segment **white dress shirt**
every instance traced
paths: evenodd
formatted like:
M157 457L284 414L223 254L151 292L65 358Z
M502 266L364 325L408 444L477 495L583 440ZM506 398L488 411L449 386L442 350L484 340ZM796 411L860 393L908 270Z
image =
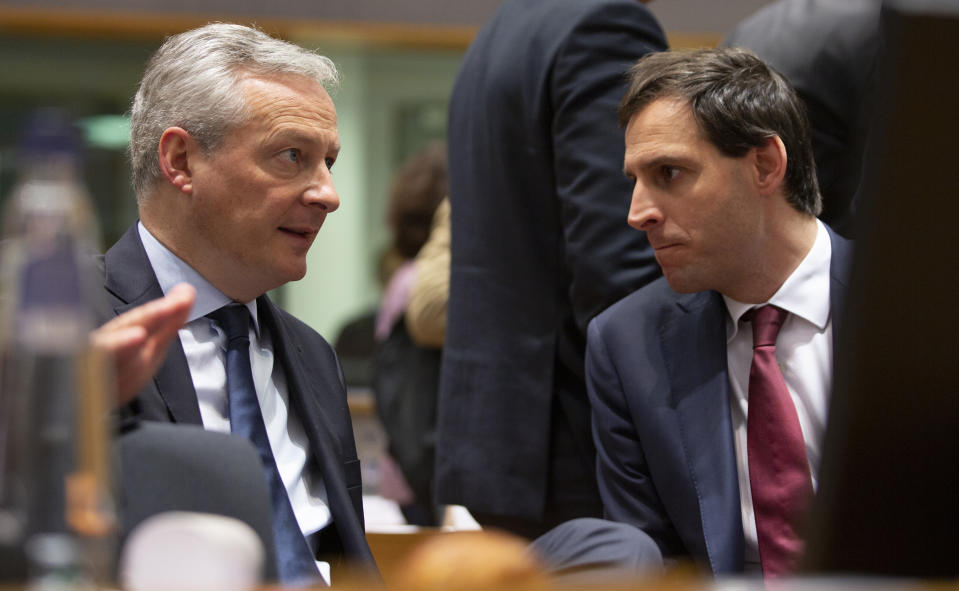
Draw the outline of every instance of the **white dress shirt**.
M325 485L316 467L308 461L309 443L299 417L289 412L289 398L284 372L274 358L271 337L267 331L261 331L258 321L256 300L245 303L253 320L250 329L250 357L254 382L268 436L278 470L286 488L298 523L305 536L309 536L331 523L332 517L328 506ZM197 291L196 301L184 327L178 333L194 384L204 429L230 433L225 370L226 336L206 315L233 301L157 240L142 224L138 223L140 238L164 294L180 282L191 284ZM326 562L317 562L325 581L330 582L329 566Z
M789 312L777 338L776 357L797 412L804 439L814 490L816 487L821 455L821 447L832 383L833 350L830 305L830 279L831 243L825 226L817 220L818 230L814 244L801 263L767 302ZM753 351L750 325L739 321L749 309L763 305L745 304L724 296L727 309L727 358L731 391L731 411L746 549L745 554L746 570L760 569L756 526L749 481L747 447L748 384Z

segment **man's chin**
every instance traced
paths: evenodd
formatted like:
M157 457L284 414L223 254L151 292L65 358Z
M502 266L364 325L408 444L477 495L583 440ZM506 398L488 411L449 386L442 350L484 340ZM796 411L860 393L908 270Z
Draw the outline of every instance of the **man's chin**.
M671 271L664 269L664 275L669 286L674 292L683 294L694 293L707 289L702 286L700 282L696 281L679 271Z
M270 275L269 280L270 286L267 291L277 289L288 283L299 281L305 277L307 269L305 263L301 266L292 266L288 268L277 269Z
M304 278L307 272L307 267L305 263L301 266L299 266L291 269L287 275L285 283L296 281L298 281Z

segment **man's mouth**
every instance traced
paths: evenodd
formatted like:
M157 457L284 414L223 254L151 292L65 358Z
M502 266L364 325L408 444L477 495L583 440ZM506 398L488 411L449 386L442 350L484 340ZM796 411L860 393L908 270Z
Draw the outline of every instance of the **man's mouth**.
M300 227L294 226L292 227L280 227L279 230L285 233L301 237L307 239L311 238L318 233L318 229L307 227Z
M657 245L653 245L653 249L658 252L664 250L668 249L673 248L680 245L679 243L665 243L667 244Z

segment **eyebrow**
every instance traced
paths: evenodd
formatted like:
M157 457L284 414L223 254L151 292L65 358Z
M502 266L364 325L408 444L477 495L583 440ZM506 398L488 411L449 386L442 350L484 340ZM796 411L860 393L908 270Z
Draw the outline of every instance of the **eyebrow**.
M648 160L640 160L637 165L633 167L641 171L649 169L660 165L667 161L673 161L673 158L663 155L658 155ZM624 165L623 169L623 173L626 177L631 178L634 176L630 171L628 167Z
M665 165L676 166L684 166L689 167L692 163L692 159L686 156L679 155L675 153L664 153L655 155L647 160L640 160L638 168L641 170L646 170Z
M279 129L269 137L269 142L289 142L303 144L316 144L323 143L323 133L306 133L297 129ZM338 138L329 145L329 150L333 152L340 152L341 146Z

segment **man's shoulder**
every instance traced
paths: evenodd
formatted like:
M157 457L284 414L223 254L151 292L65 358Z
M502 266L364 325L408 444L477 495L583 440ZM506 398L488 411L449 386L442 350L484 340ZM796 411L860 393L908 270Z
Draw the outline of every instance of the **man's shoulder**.
M96 256L97 264L104 269L117 268L140 263L140 254L143 250L138 233L136 223L134 223L102 254Z
M674 304L680 296L670 288L664 277L660 277L655 280L632 292L611 305L596 317L611 320L620 319L625 316L632 316L638 311L652 312Z
M274 303L268 299L266 299L282 336L287 338L294 336L308 346L317 346L332 351L332 348L328 341L313 328L295 316Z
M112 302L118 305L135 305L164 296L140 238L136 221L127 230L103 255L96 258L96 263L102 273L103 285Z
M636 338L645 338L660 334L667 327L691 314L695 317L712 318L722 304L722 297L716 291L705 291L693 293L678 293L672 290L664 277L659 278L619 300L593 319L589 330L606 336L622 333L632 335Z
M829 276L835 287L836 286L848 287L851 277L854 260L855 246L855 242L840 235L827 225L823 224L827 230L829 235L831 248L830 267Z
M487 25L487 29L499 29L505 27L518 30L525 30L527 42L532 42L536 39L551 39L556 42L570 34L583 23L598 18L607 18L613 21L624 18L637 17L655 22L653 14L641 3L634 0L506 0L501 4L496 13ZM537 25L532 30L527 26L533 21Z
M821 222L826 229L830 239L833 250L839 250L842 255L844 256L850 252L856 242L849 238L843 236L837 232L828 224Z
M629 326L628 330L635 330L654 325L664 315L675 309L682 296L671 289L664 277L660 277L617 301L593 319L592 323L598 331L616 330Z
M635 0L508 0L501 4L501 11L517 11L530 12L535 11L549 19L562 20L562 18L580 15L587 15L613 8L622 8L634 13L651 14L648 8Z

